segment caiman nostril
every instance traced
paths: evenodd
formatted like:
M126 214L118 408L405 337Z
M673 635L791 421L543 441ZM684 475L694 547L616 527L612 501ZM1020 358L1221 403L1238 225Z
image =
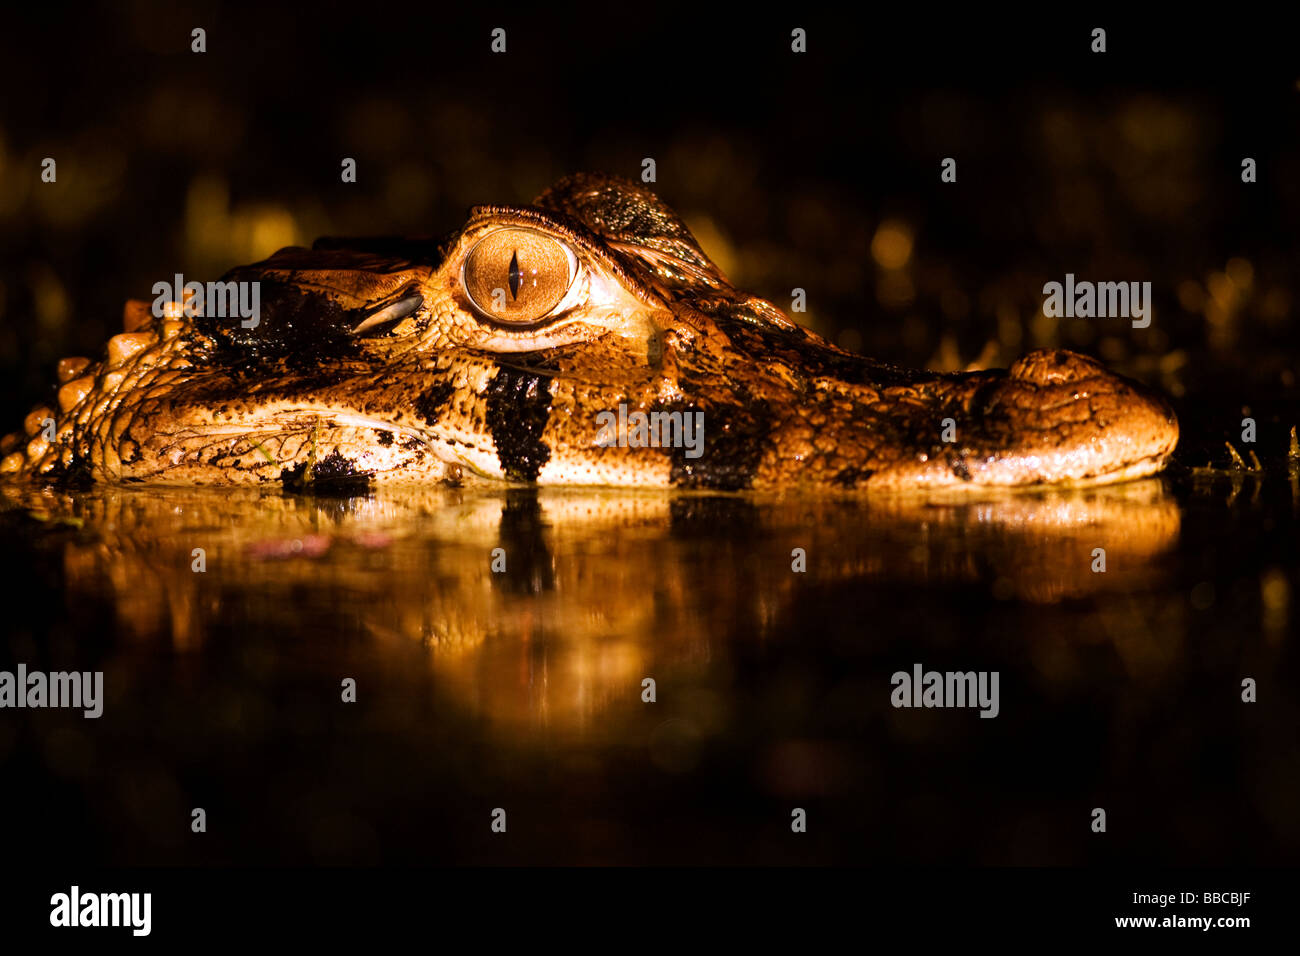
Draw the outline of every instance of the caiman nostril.
M1108 373L1100 363L1083 355L1065 350L1039 350L1026 354L1010 366L1009 373L1011 378L1037 385L1061 385Z

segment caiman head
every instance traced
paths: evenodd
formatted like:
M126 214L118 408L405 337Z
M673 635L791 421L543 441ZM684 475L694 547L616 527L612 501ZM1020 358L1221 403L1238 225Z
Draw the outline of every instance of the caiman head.
M477 206L462 229L445 240L323 240L229 272L203 302L128 303L126 332L111 339L102 360L65 359L56 401L36 409L0 449L0 473L14 478L210 483L284 482L292 486L391 479L454 481L480 478L544 484L741 489L887 489L1032 485L1112 481L1147 475L1162 468L1178 440L1177 420L1164 400L1084 356L1064 351L1034 351L1002 370L947 375L897 368L843 351L791 321L771 303L735 289L703 252L683 224L652 192L617 177L578 175L563 180L527 207ZM232 315L229 304L254 287L256 315Z

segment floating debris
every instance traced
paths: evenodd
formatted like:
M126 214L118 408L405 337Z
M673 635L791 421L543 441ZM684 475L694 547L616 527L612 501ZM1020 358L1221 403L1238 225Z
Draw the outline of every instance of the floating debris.
M29 510L27 513L29 517L39 522L53 526L70 527L79 529L84 527L84 519L75 516L53 515L43 511Z
M257 560L279 560L297 557L315 558L327 553L332 543L331 536L320 534L308 534L298 538L275 538L258 541L246 547L245 552L250 559Z
M1230 442L1225 441L1225 445L1232 460L1232 471L1262 471L1262 467L1253 450L1249 452L1253 462L1253 467L1248 465L1235 448Z

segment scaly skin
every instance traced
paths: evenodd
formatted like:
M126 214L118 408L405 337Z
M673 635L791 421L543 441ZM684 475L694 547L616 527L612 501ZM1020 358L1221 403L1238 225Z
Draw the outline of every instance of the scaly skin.
M445 244L413 241L319 242L313 250L286 249L264 262L231 271L227 280L261 282L262 308L257 328L244 329L237 318L152 316L144 303L128 303L126 333L113 337L101 361L63 360L57 403L36 409L0 446L0 472L7 480L202 483L365 483L376 480L456 481L480 478L545 484L737 489L926 489L1095 483L1142 477L1162 469L1178 441L1177 420L1164 400L1088 358L1065 351L1033 351L1005 370L947 375L897 368L842 351L792 322L770 303L734 289L702 252L679 219L651 193L617 178L581 175L563 180L528 207L479 207ZM504 229L525 229L556 240L573 253L574 278L556 308L530 324L493 321L471 301L466 258L479 240ZM624 404L629 411L704 413L703 455L689 459L680 448L600 446L601 414ZM388 322L366 320L399 300L417 304ZM944 419L955 422L956 442L941 441ZM42 434L47 419L55 420L53 442Z

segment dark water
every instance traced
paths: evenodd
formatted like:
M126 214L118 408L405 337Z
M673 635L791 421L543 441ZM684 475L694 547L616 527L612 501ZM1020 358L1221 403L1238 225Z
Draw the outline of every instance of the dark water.
M953 499L787 500L647 493L385 489L358 498L166 489L9 493L0 531L6 556L2 668L103 670L106 703L98 721L67 711L8 710L0 722L0 814L22 824L5 838L13 853L55 851L85 863L668 862L1295 863L1300 857L1296 625L1298 479L1293 475L1195 474L1185 469L1169 477L1100 489ZM974 709L894 709L891 674L924 669L999 672L999 716L982 720ZM490 832L493 808L507 811L507 835ZM192 808L206 810L208 833L191 833ZM807 811L807 833L790 832L792 809ZM1242 703L1242 679L1257 681L1258 703ZM1107 833L1090 832L1095 807L1107 810ZM344 679L356 680L356 703L341 700ZM805 549L807 571L792 571L793 549ZM643 679L654 678L657 701L642 701ZM1105 548L1106 572L1093 572L1094 548ZM499 547L507 570L491 570ZM207 570L191 569L201 547Z

